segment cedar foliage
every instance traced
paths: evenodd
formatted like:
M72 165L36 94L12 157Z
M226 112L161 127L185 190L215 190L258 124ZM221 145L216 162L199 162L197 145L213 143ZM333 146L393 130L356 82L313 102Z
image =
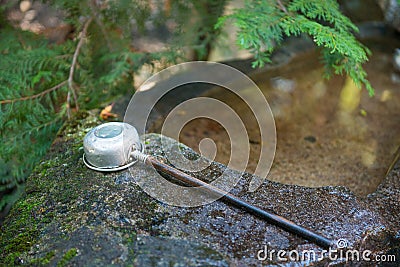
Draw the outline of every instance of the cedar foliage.
M253 66L259 67L270 61L270 55L288 36L306 34L312 37L317 46L321 47L327 75L347 73L358 85L363 84L372 96L373 90L362 67L370 51L357 41L353 34L357 29L348 18L341 14L337 2L332 0L246 0L244 7L227 16L221 16L228 1L210 0L143 1L139 0L83 1L79 0L45 0L50 6L65 11L65 19L75 30L74 38L61 44L50 43L43 37L11 26L5 18L6 6L0 6L0 132L2 139L0 147L0 210L15 199L29 173L46 152L60 125L77 109L92 109L132 90L134 73L146 64L151 66L156 62L173 63L184 60L183 51L189 48L193 51L193 59L205 60L224 23L230 19L238 26L237 42L239 47L252 51L255 59ZM146 36L146 24L151 23L156 27L171 22L175 25L167 46L162 52L148 53L134 50L131 45L133 29Z
M233 14L220 19L216 27L220 28L228 19L232 20L238 28L237 42L240 47L252 51L255 57L254 67L262 66L270 60L270 56L274 49L282 43L286 37L306 34L310 36L316 45L322 48L322 55L326 70L326 74L328 78L333 74L348 74L360 88L363 84L371 97L375 92L367 79L367 75L362 66L368 59L369 49L356 40L353 34L358 32L358 28L345 16L340 12L338 3L334 0L264 0L246 0L244 8L235 10Z
M97 6L91 1L69 0L54 0L48 2L51 6L64 10L67 15L66 21L75 28L75 38L60 44L49 43L44 37L12 27L5 18L5 8L1 6L0 16L0 133L2 140L0 147L0 210L16 199L15 190L20 192L27 176L47 150L61 124L79 109L93 109L133 89L133 75L141 66L163 60L174 61L171 50L154 53L147 53L133 50L131 44L132 18L144 24L149 18L149 6L141 1L112 1L105 7ZM174 56L179 54L175 51Z

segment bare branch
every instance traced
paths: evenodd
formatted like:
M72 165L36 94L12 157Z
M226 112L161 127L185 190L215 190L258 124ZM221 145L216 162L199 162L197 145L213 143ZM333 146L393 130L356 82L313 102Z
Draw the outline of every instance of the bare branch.
M70 119L71 117L70 101L70 96L71 92L69 90L67 94L66 106L67 114L67 118Z
M77 64L77 60L82 46L84 41L87 34L87 30L93 18L90 18L85 24L81 33L80 39L78 43L73 56L71 65L68 79L60 83L53 87L31 96L27 96L19 98L14 99L0 100L0 104L5 104L34 99L41 97L62 87L68 84L69 90L67 97L67 109L68 117L70 117L70 99L71 93L74 100L75 104L77 110L79 110L79 105L77 101L77 97L76 92L74 88L74 81L73 83L74 72Z
M77 110L79 110L79 105L77 100L77 96L75 91L73 82L74 72L76 67L77 61L78 55L79 57L80 50L87 34L87 30L93 18L89 18L86 22L81 33L80 39L75 50L72 61L70 69L70 71L68 79L68 85L74 99L75 105Z
M286 14L288 14L288 12L286 8L280 0L277 0L278 5L281 10Z
M66 80L62 82L53 87L39 93L31 96L27 96L15 99L2 100L1 99L0 104L5 104L12 103L20 101L30 100L38 98L47 94L58 89L67 84L68 81Z

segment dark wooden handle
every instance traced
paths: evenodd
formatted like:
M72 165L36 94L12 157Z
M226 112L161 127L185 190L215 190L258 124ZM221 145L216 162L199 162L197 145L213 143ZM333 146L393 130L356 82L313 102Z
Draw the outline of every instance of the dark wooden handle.
M161 162L154 157L148 156L145 163L154 167L154 168L179 180L188 185L197 187L201 186L204 191L220 197L223 201L231 204L239 208L247 211L287 231L295 234L320 246L327 249L331 247L334 243L330 240L298 225L280 216L270 213L248 203L227 192L205 182L191 176L166 164Z

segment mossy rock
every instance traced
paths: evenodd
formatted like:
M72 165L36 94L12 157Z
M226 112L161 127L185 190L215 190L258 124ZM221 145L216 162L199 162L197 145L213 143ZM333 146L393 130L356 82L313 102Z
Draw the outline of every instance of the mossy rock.
M49 153L36 168L27 182L26 195L17 202L3 224L0 235L0 265L67 266L241 266L257 266L283 263L273 259L261 262L256 255L266 245L275 250L310 249L321 252L321 248L247 213L218 201L204 206L189 208L168 206L147 195L136 183L136 174L146 178L156 174L152 168L138 164L129 171L103 174L87 169L82 162L82 139L89 129L101 123L92 113L81 113L78 118L68 123L62 128ZM359 198L345 187L309 188L266 181L256 192L247 192L252 175L244 173L232 193L255 205L283 216L330 239L346 238L350 247L369 249L375 253L398 253L400 228L399 224L400 164L396 164L377 192L364 199ZM161 144L161 135L150 134L142 137L149 153L156 156L163 156L169 151L163 151ZM216 176L223 171L234 176L240 174L218 163L212 163L208 168L192 175L200 178ZM171 146L178 144L173 139L164 138ZM189 148L182 146L189 156L194 154ZM325 259L315 264L326 264L329 260Z

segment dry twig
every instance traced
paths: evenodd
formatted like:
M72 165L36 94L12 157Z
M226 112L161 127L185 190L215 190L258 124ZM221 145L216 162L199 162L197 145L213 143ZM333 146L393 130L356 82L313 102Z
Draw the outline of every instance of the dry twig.
M76 68L77 60L78 57L82 46L84 41L87 34L87 30L93 18L89 18L86 22L80 35L80 39L78 43L75 51L73 57L70 69L70 71L68 79L68 85L73 97L76 109L77 110L79 110L79 104L78 104L76 92L74 88L73 78L75 69ZM69 103L66 104L69 105Z
M286 14L288 14L288 12L286 8L280 0L277 0L278 5L281 10Z
M62 82L53 87L39 93L34 95L28 96L23 97L15 99L10 99L2 100L1 99L0 104L5 104L12 103L20 101L24 101L38 98L47 94L58 89L67 84L68 81L66 80Z

